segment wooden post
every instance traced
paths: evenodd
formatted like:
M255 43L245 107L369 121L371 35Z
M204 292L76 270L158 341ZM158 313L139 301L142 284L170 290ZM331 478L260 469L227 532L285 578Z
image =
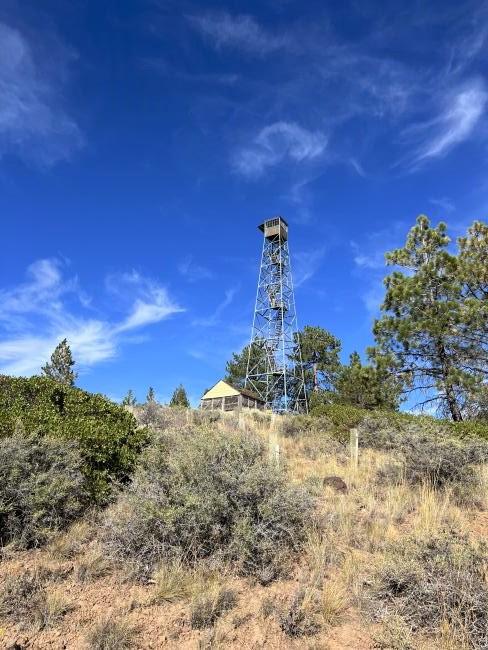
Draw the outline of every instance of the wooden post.
M359 434L357 428L353 428L350 432L350 450L351 462L354 467L357 468L359 463Z
M270 433L269 438L269 456L270 462L274 462L278 468L280 465L280 446L278 442L277 443L277 438L275 434Z
M223 396L222 399L222 403L221 405L222 411L225 411L225 396Z
M246 431L246 424L243 412L240 409L238 412L238 428L243 431Z
M277 441L274 445L274 460L278 468L280 465L280 446L278 442Z

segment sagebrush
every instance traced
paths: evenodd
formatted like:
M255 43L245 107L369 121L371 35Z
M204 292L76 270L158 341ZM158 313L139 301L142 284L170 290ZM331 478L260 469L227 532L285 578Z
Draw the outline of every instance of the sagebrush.
M178 557L190 563L212 556L232 563L239 573L257 576L263 583L272 580L283 571L291 552L299 549L305 537L305 530L313 511L313 504L307 491L289 485L285 474L269 463L262 440L251 434L191 427L166 432L158 436L143 456L133 482L107 514L102 533L105 545L113 555L131 560L135 564L140 575L149 575L160 561Z
M83 462L77 446L74 442L65 441L34 435L16 435L0 439L0 547L13 541L20 549L41 545L49 540L53 533L64 528L83 513L88 503L88 494L86 482L83 472Z
M461 640L473 648L488 648L488 585L486 581L486 571L488 564L488 551L486 545L474 546L468 539L450 531L439 536L424 540L409 538L391 548L376 571L371 585L372 610L376 616L395 615L406 621L414 630L436 635L446 621L458 633ZM382 607L377 607L379 601Z

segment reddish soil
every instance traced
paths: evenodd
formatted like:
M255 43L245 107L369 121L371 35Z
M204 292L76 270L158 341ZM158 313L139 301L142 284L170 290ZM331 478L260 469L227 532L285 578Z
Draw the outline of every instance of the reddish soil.
M238 605L220 618L213 628L196 631L190 627L188 602L152 604L154 586L144 586L125 581L121 575L114 574L89 582L79 582L75 576L76 561L50 561L46 551L21 552L0 562L0 583L8 576L17 575L43 567L62 572L60 578L49 583L48 590L60 592L71 608L56 626L37 631L6 623L0 623L0 649L26 649L75 650L88 648L86 636L95 624L110 617L127 622L137 630L132 647L143 650L155 650L161 648L184 650L209 648L268 649L272 650L302 648L318 650L367 650L373 647L366 629L361 624L354 610L346 612L342 624L314 635L290 638L281 630L276 616L264 617L260 610L263 599L270 599L278 605L285 605L298 587L298 580L279 581L265 588L243 579L232 581L227 585L237 591Z

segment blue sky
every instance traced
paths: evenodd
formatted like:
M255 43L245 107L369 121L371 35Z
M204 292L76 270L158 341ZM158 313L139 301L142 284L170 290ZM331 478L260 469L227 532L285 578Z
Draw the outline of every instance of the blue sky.
M0 261L0 372L27 375L37 372L61 337L68 337L80 370L78 385L119 399L132 387L141 400L151 384L161 400L167 400L178 383L183 382L193 400L222 376L227 358L247 342L250 330L261 243L258 223L279 212L289 221L299 323L326 326L343 341L344 357L371 344L371 324L382 298L383 252L401 244L419 212L447 222L456 237L475 219L487 218L488 4L480 2L344 2L282 1L199 3L158 0L113 2L45 0L41 2L3 0L0 6L0 218L2 246Z

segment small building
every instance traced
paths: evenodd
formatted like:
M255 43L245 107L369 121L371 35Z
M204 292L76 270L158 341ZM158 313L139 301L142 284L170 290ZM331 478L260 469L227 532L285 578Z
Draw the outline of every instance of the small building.
M202 396L200 403L200 408L206 410L220 410L227 411L240 410L243 408L264 410L266 404L259 395L245 388L236 388L226 381L220 380Z

